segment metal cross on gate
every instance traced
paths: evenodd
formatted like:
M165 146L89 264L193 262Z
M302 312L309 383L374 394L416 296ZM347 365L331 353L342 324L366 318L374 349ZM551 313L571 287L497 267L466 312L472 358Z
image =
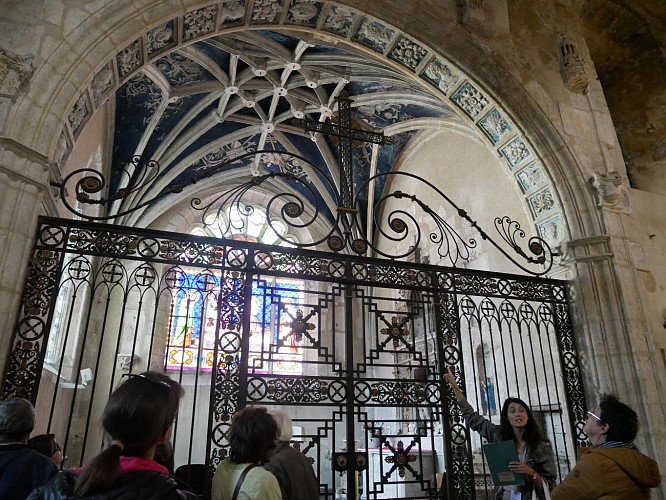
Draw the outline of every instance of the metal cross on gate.
M328 119L324 122L309 120L298 120L294 123L303 126L306 132L318 132L339 138L340 190L340 203L339 210L347 212L355 212L352 205L354 196L352 167L353 159L352 155L353 141L359 141L382 145L391 143L392 139L384 136L383 132L376 132L352 127L351 104L353 100L349 98L347 93L342 91L336 99L338 106L338 125Z

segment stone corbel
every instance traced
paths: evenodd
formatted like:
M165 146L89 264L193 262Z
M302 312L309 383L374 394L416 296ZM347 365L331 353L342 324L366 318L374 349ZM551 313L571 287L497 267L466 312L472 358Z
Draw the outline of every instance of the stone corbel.
M132 365L140 359L138 355L122 354L118 354L117 357L119 365L122 371L127 372L129 371Z
M0 96L9 97L14 101L18 94L26 88L33 73L32 60L35 56L23 56L12 53L0 47Z
M587 94L589 83L589 77L586 71L583 60L577 52L575 46L566 37L562 35L559 42L560 60L560 72L566 88L573 92L583 95Z
M623 183L624 179L622 175L616 171L605 173L594 173L589 181L595 192L597 200L597 206L626 214L631 214L631 207L628 190Z

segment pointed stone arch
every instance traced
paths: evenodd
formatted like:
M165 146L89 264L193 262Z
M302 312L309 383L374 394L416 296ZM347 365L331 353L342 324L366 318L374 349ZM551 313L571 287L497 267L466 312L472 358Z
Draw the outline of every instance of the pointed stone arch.
M579 232L575 227L585 221L575 219L575 215L591 212L591 207L581 208L580 201L570 198L579 188L566 188L567 184L575 180L560 174L576 163L567 155L565 143L533 104L532 100L512 77L467 37L450 38L446 55L432 48L413 34L400 30L392 24L340 3L312 4L316 9L303 9L301 4L294 3L280 15L263 14L247 2L241 16L240 3L213 2L206 6L169 12L164 9L147 9L129 17L119 4L103 9L103 18L116 19L124 15L124 23L87 29L88 38L97 31L96 43L89 44L96 50L87 52L72 75L86 67L95 69L80 79L77 92L59 92L62 97L43 106L42 126L34 131L36 142L49 145L49 157L63 168L71 150L89 119L112 95L121 84L145 68L148 63L171 50L186 46L196 40L221 33L246 29L305 30L311 34L313 41L322 40L332 44L345 44L359 52L378 59L427 86L456 110L463 121L478 133L497 154L501 162L525 192L524 201L539 233L550 243L556 245ZM73 31L50 59L58 67L58 52L79 41L82 28ZM473 74L455 54L464 42L468 59L476 60ZM62 116L59 132L53 134L52 116ZM26 107L35 104L27 99L16 107L16 119ZM123 40L111 48L105 39ZM144 22L140 29L133 29L140 18ZM69 101L64 108L62 98L69 94ZM104 46L108 49L105 57L99 58ZM71 60L70 55L61 54L62 59ZM46 76L38 72L35 81ZM69 83L76 85L75 79L69 76Z

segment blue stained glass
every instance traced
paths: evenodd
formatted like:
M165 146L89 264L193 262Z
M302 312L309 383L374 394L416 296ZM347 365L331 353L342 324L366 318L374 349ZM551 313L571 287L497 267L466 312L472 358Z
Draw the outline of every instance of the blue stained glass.
M487 407L490 412L496 412L497 409L496 404L494 390L494 385L491 379L486 379L484 390L484 395L486 402Z
M285 302L293 304L297 306L299 301L300 289L298 284L282 283L278 283L275 288L264 281L253 282L252 288L253 304L257 307L256 314L256 320L259 324L261 328L269 328L271 321L271 305L276 304L281 314Z
M172 288L175 294L172 304L170 334L168 339L167 366L173 368L192 369L196 367L206 370L212 369L212 352L215 340L215 327L218 322L222 322L220 327L226 329L237 329L243 319L240 314L245 296L242 278L220 277L208 272L188 273L180 271ZM262 360L266 349L274 349L276 344L283 348L292 348L291 355L298 352L296 336L292 335L300 300L302 283L278 278L274 281L260 279L252 282L250 332L250 359ZM273 369L291 372L294 368L286 368L280 364L283 360L278 358ZM227 307L222 307L222 317L217 310L218 300L225 302ZM255 369L264 372L266 368L261 360ZM203 348L200 360L196 354L197 350Z
M172 338L181 338L190 328L192 333L192 339L199 339L202 331L202 321L204 312L204 299L211 290L220 290L220 278L213 275L208 275L181 273L178 278L177 291L174 308L177 317L185 319L173 323L172 330ZM281 283L275 288L262 281L253 283L252 288L253 303L256 309L256 321L261 328L269 328L271 321L271 308L273 304L277 304L280 312L286 302L297 306L300 292L298 284ZM240 298L237 293L232 293L227 297L227 301L237 304Z
M204 312L204 299L209 292L213 290L219 290L220 286L220 278L211 274L196 274L182 273L178 275L177 290L174 309L178 318L184 318L184 322L179 320L175 321L172 327L172 337L176 339L182 338L191 330L192 339L200 339L202 328L202 320Z

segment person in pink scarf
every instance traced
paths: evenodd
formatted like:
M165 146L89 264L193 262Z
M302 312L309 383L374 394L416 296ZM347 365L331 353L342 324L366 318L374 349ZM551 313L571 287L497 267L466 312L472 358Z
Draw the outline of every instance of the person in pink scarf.
M183 489L183 485L168 475L168 469L153 460L157 446L171 438L172 427L183 392L182 386L165 375L157 372L145 372L138 375L130 375L111 395L103 411L102 425L109 439L109 445L88 464L81 469L61 472L46 485L33 491L28 498L32 500L44 499L95 499L100 498L158 500L182 500L199 498L194 494Z

